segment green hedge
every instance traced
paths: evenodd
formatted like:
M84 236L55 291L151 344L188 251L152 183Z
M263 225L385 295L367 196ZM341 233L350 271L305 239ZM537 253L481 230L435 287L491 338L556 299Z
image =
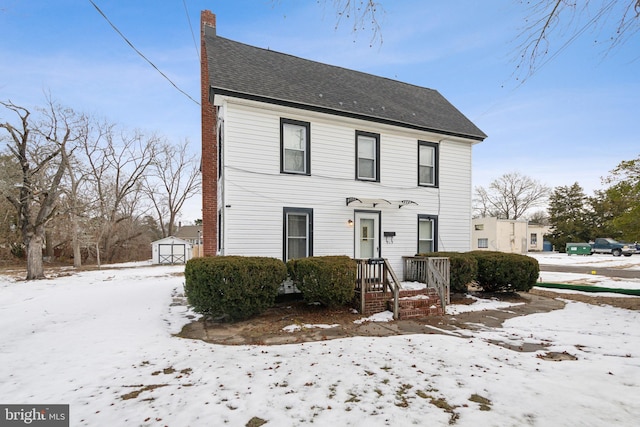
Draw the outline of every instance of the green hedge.
M478 265L478 273L476 279L477 284L486 292L507 292L522 291L527 292L536 284L539 274L539 263L533 258L525 255L488 251L473 251L468 253L476 258Z
M429 253L423 253L416 255L423 257L445 257L449 258L450 264L450 290L454 293L466 293L468 290L468 284L474 281L476 278L478 270L478 264L476 258L468 253L450 252L431 252Z
M357 268L356 262L348 256L323 256L294 259L287 262L287 268L290 276L296 286L302 293L305 301L311 303L317 302L330 307L350 304L354 297Z
M260 313L274 304L279 288L288 275L285 264L280 259L261 257L219 256L213 257L194 258L188 261L185 267L185 292L188 302L196 312L217 317L224 317L234 320L245 319Z

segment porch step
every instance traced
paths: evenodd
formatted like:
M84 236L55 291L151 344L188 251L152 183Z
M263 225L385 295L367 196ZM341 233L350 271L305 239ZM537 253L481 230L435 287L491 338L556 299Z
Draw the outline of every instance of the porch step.
M435 289L429 288L430 289L412 290L401 290L399 296L398 307L399 309L398 314L399 320L403 320L444 314L441 306L440 299ZM388 301L389 309L393 311L393 299Z

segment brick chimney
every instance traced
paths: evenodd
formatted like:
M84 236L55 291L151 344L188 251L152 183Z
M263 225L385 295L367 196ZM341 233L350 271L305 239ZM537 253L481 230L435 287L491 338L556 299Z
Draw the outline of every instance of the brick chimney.
M202 10L201 15L201 115L202 149L201 167L202 181L202 221L203 255L216 255L217 249L217 224L218 220L217 213L217 186L218 182L217 161L217 136L216 109L213 104L213 100L209 98L210 83L209 78L209 67L205 39L205 32L215 32L216 24L216 17L210 10Z

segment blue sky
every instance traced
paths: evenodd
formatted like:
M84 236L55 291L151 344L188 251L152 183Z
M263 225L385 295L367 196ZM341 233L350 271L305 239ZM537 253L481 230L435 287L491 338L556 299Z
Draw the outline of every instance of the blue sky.
M588 194L602 187L600 179L621 161L639 157L640 145L637 134L640 93L640 56L634 39L609 52L601 41L615 22L606 24L596 31L587 31L522 84L514 78L518 53L518 40L529 11L520 2L508 0L466 1L383 0L380 18L382 41L372 43L369 30L352 34L350 21L343 20L337 29L333 1L255 0L164 0L93 0L137 48L184 91L199 102L199 33L200 11L207 8L217 15L218 35L244 43L436 89L490 136L473 148L473 186L485 186L504 173L517 171L553 187L578 182ZM178 91L124 42L87 0L0 0L0 99L29 107L45 104L45 91L60 103L128 127L161 134L176 142L188 139L196 152L200 143L200 107ZM191 201L183 214L184 222L200 218L200 199ZM563 40L554 37L552 47L562 47ZM10 118L2 111L0 119Z

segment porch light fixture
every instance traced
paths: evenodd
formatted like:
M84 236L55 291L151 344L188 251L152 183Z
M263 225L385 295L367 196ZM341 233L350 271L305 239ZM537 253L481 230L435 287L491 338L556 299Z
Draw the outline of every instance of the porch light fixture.
M347 221L347 225L350 227L353 227L354 223L352 219L350 219Z

